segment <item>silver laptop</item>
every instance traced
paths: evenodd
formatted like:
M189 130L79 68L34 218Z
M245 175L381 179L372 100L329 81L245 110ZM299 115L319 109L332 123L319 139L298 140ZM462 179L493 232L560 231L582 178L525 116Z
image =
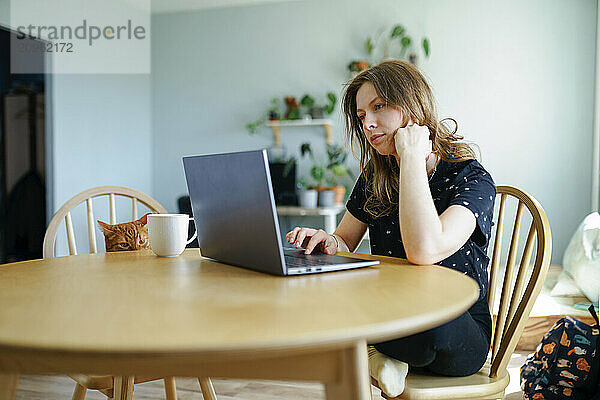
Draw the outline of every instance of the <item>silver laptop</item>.
M252 151L183 157L183 161L188 190L200 247L202 255L229 264L277 275L293 275L334 271L363 267L378 264L380 261L367 261L344 256L320 254L305 255L303 251L295 248L285 249L282 246L266 150Z

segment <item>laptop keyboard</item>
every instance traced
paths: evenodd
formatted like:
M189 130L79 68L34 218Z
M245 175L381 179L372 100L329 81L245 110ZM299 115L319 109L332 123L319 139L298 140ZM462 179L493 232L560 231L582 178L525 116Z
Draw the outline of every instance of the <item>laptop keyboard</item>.
M293 267L310 267L326 265L330 265L330 263L319 260L315 258L307 258L311 256L308 256L301 254L284 254L285 263L288 268Z

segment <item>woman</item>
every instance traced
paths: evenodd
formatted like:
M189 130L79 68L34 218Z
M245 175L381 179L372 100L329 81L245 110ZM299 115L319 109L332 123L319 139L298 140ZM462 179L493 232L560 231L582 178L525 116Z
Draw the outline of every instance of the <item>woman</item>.
M309 253L316 249L331 255L339 251L354 251L369 228L372 254L406 258L414 264L438 264L463 272L477 281L480 289L478 301L465 313L456 319L439 327L411 336L369 346L369 371L386 395L394 397L402 393L408 367L422 367L434 373L451 376L465 376L477 372L486 361L491 335L491 319L487 303L487 249L491 232L495 185L489 174L475 159L474 151L465 143L459 141L461 137L438 120L434 97L425 79L413 65L400 61L385 61L361 73L347 85L343 98L343 111L345 115L348 138L354 148L359 148L361 172L347 204L347 212L332 236L321 230L297 227L286 235L287 241Z

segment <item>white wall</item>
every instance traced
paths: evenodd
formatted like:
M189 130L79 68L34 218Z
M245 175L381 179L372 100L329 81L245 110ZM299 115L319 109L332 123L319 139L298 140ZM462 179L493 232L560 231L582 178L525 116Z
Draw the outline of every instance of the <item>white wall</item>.
M271 97L309 93L320 94L332 89L340 91L342 83L348 78L345 67L349 61L361 56L364 39L381 27L402 22L415 37L426 35L431 39L432 55L421 67L432 83L440 105L440 117L453 117L458 120L461 134L480 145L483 164L491 171L497 183L518 185L537 197L549 215L554 237L553 262L560 263L569 238L580 221L590 210L594 70L595 54L596 0L550 1L435 0L419 1L377 0L372 2L331 0L307 1L153 16L152 122L154 147L153 194L167 207L176 210L175 199L187 191L181 165L181 155L265 147L272 143L268 132L250 138L243 126L265 110ZM320 137L313 129L283 133L290 149L296 151L297 142L310 138L315 146ZM338 137L342 137L339 114L335 114Z
M151 194L151 169L152 145L150 123L150 75L84 75L64 75L56 74L54 78L54 205L55 212L67 199L84 190L99 185L118 185L130 187ZM118 222L131 221L130 204L124 204L117 209ZM65 237L60 231L57 240L57 254L67 254ZM101 204L95 203L97 217L108 223L107 203L104 204L104 212ZM81 232L76 238L82 252L86 252L88 248L85 231ZM85 214L78 213L74 222L78 226L85 226ZM99 230L98 237L103 240Z
M549 216L553 237L553 262L562 264L562 255L571 236L582 219L590 211L595 55L596 1L531 1L480 2L453 0L429 3L426 29L433 43L445 43L434 54L427 70L434 84L443 115L453 115L461 122L464 134L480 145L484 165L489 168L498 184L511 184L523 188L539 200Z
M6 25L8 25L10 17L10 1L8 0L0 0L0 23Z

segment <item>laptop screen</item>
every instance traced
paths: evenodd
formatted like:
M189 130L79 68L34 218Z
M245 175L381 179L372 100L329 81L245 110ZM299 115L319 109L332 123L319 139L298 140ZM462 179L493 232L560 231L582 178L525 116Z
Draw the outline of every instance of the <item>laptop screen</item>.
M203 256L227 263L279 275L284 275L283 257L279 227L270 178L266 150L251 151L183 157L183 163L200 247Z

